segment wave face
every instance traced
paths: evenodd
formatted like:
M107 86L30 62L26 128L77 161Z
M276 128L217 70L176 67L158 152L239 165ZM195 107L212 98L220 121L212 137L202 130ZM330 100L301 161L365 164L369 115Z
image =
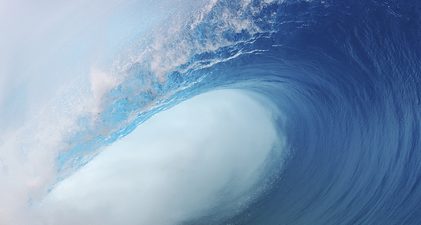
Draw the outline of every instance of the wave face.
M269 193L245 212L229 221L236 224L421 224L421 208L419 204L421 197L421 160L420 144L421 88L420 55L421 51L420 2L411 1L285 1L267 6L255 20L273 16L268 33L260 34L246 48L259 50L259 54L248 54L213 68L226 72L223 81L236 82L252 81L251 87L263 93L276 103L287 118L284 129L293 155L289 161L281 178Z
M284 135L289 154L283 164L270 172L277 172L263 193L240 211L220 217L209 211L208 215L188 221L184 224L284 224L293 225L324 224L421 224L421 2L416 0L401 1L361 0L278 0L213 0L198 2L170 15L165 24L160 24L116 60L109 72L92 71L90 82L93 99L82 113L78 112L75 129L59 139L66 143L57 156L57 182L65 179L98 155L103 147L125 137L150 117L196 95L217 89L241 89L257 93L275 108L274 123L278 131Z
M104 144L111 143L131 132L137 125L156 113L200 93L222 88L246 89L259 93L276 106L284 119L276 121L277 126L285 135L291 154L279 175L268 190L243 211L212 223L222 224L421 224L421 138L420 134L421 116L421 5L419 1L252 1L235 1L221 0L198 4L189 17L174 16L174 21L156 30L137 47L114 71L124 77L104 95L99 121L76 136L93 136L89 141L79 141L68 151L60 155L60 164L63 171L88 162ZM210 224L206 217L192 222L196 224ZM108 131L100 136L95 132L99 129Z

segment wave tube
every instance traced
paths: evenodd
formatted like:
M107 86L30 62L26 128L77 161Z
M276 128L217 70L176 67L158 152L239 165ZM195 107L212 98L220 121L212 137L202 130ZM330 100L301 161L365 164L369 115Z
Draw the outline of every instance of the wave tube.
M0 144L0 224L122 224L251 224L325 225L350 224L421 224L421 138L420 134L421 116L421 3L417 1L252 0L164 1L154 6L150 1L110 1L103 2L62 4L32 6L21 1L0 10L8 13L24 5L26 10L12 30L2 24L5 36L1 41L0 100L1 135ZM41 14L47 17L36 22L28 18ZM39 24L37 32L27 32L33 23Z
M260 186L277 174L272 173L285 154L282 138L273 125L272 112L268 111L252 94L243 91L221 90L207 93L193 98L157 115L144 123L129 135L110 146L101 154L70 177L64 180L49 194L42 204L44 216L54 224L83 224L87 221L91 224L176 224L204 216L210 211L215 215L211 220L216 221L240 211L268 187Z

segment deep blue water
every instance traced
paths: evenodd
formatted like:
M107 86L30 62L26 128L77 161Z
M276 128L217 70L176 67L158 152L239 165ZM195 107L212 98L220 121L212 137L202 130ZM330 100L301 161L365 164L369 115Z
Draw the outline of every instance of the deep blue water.
M421 0L389 0L261 1L251 0L249 4L240 1L220 0L208 11L199 7L173 35L170 28L175 25L170 23L160 29L138 48L147 50L142 61L135 62L123 69L128 78L107 95L107 106L100 116L101 121L70 138L70 150L59 157L62 170L86 163L103 146L113 142L129 133L150 116L197 94L220 88L236 88L252 90L262 94L279 108L283 119L276 120L278 129L285 134L290 154L283 166L272 168L276 173L268 190L242 212L222 217L212 213L207 217L185 222L188 224L253 224L257 225L286 224L291 225L386 224L421 224ZM155 55L164 53L168 70L158 71L153 65ZM158 49L150 47L157 42L161 44ZM184 61L174 60L186 56ZM202 13L204 17L194 17Z

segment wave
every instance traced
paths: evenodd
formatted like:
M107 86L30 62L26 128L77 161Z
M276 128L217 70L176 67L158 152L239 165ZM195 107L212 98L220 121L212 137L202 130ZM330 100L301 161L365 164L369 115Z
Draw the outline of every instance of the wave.
M204 215L186 220L186 224L421 224L421 131L421 3L417 1L301 0L213 0L198 2L170 15L164 24L157 26L120 54L110 70L91 70L88 91L76 95L73 89L66 96L72 96L68 107L72 107L87 95L91 96L72 117L72 122L63 121L62 127L72 127L70 132L60 132L60 142L65 143L57 156L57 177L52 183L59 184L98 156L105 147L125 138L139 126L153 116L197 95L220 89L245 90L260 94L261 101L270 102L274 125L277 131L283 134L289 154L276 161L279 165L266 173L277 172L270 180L261 181L261 186L268 186L243 208L221 216L217 208L207 210Z
M245 89L260 93L278 107L285 120L275 122L280 130L285 133L289 148L293 152L281 175L267 192L246 210L230 219L229 224L416 224L420 222L421 209L418 203L421 197L420 186L420 120L421 80L419 67L421 47L420 42L420 5L416 2L344 1L212 1L201 6L188 18L175 17L174 22L158 29L124 60L118 63L115 73L125 75L102 99L102 110L98 115L98 122L85 132L94 133L105 128L107 132L76 145L62 156L63 164L78 158L74 156L80 148L96 151L100 146L113 142L129 133L150 116L193 96L213 89L226 88ZM198 223L207 224L206 219Z

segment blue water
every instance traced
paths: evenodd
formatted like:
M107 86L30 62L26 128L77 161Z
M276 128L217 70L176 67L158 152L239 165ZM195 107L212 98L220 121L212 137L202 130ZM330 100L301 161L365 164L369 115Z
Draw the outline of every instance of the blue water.
M206 217L185 222L188 224L252 224L261 225L282 224L295 225L382 224L421 224L421 2L416 0L346 0L302 1L298 0L272 1L242 1L220 0L210 7L206 3L192 10L190 17L180 19L183 23L169 22L156 30L137 47L143 58L115 70L126 75L126 79L106 95L105 106L96 122L69 138L69 150L59 156L60 171L64 176L87 162L100 152L102 147L122 138L151 116L186 99L214 89L227 88L245 89L257 92L277 106L284 119L275 120L277 127L284 134L291 153L273 180L270 188L242 212L222 217L211 213ZM80 118L81 125L89 118Z

